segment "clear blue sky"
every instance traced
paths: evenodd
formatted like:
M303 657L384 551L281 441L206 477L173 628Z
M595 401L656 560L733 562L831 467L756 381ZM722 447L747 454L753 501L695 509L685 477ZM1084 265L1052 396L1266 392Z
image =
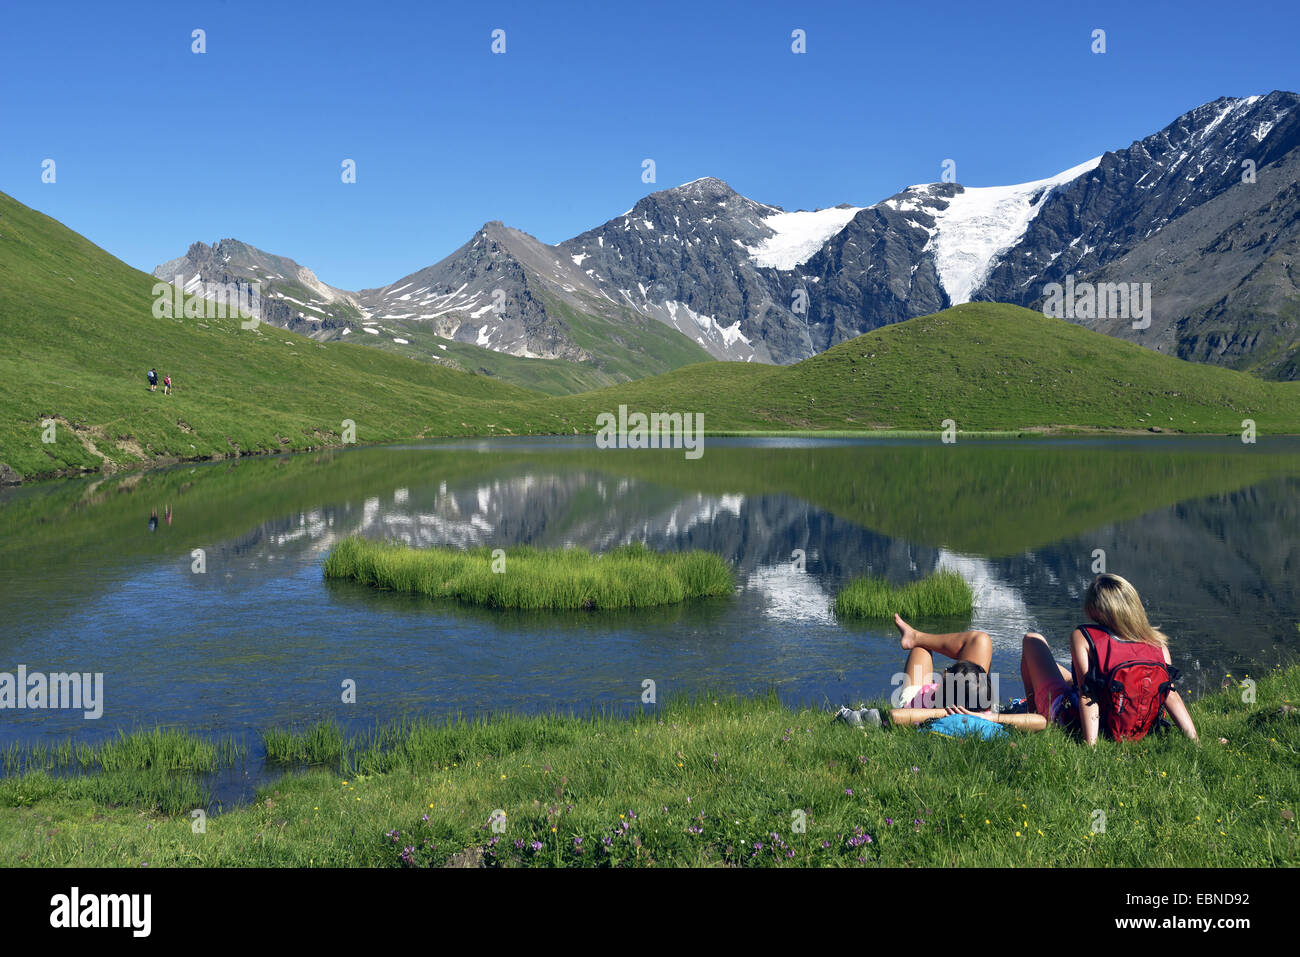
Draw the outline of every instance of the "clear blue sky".
M649 192L712 174L749 197L790 209L873 203L912 183L938 181L944 158L955 159L959 182L978 187L1042 178L1154 132L1188 109L1215 98L1299 89L1296 3L881 3L721 2L442 4L434 2L82 2L0 0L0 189L66 224L146 272L194 242L232 236L302 262L331 284L352 289L383 285L447 255L493 218L555 243L620 214ZM489 52L493 28L506 29L506 54ZM339 182L344 158L357 161L357 184ZM1107 53L1089 51L1094 28L1107 30ZM791 31L806 30L807 54L791 53ZM640 181L644 158L657 161L657 184ZM207 53L190 52L194 28L206 29ZM41 162L57 162L57 183L41 184Z

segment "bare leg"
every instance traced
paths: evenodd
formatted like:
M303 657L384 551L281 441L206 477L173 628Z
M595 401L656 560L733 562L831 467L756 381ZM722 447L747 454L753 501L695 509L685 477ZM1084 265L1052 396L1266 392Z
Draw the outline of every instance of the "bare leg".
M937 652L954 659L974 662L987 672L991 669L992 651L991 638L986 632L972 631L944 634L931 634L918 631L895 614L895 623L901 634L901 646L910 651L920 649L930 653ZM909 654L909 674L912 659Z
M1023 640L1020 668L1028 701L1033 704L1035 688L1045 687L1058 675L1068 686L1072 680L1069 671L1056 662L1044 637L1037 633L1026 633Z
M921 687L933 680L934 665L932 653L921 647L913 647L909 651L904 670L908 686Z

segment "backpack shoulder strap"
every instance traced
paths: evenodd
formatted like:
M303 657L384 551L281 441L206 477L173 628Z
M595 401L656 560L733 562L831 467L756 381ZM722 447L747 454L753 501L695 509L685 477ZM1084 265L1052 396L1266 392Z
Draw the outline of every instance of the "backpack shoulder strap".
M1104 677L1101 671L1101 658L1093 634L1094 630L1099 636L1105 635L1105 641L1109 643L1110 635L1106 630L1094 624L1082 624L1076 627L1084 636L1087 643L1089 655L1088 666L1085 676L1085 684L1096 689L1105 689Z

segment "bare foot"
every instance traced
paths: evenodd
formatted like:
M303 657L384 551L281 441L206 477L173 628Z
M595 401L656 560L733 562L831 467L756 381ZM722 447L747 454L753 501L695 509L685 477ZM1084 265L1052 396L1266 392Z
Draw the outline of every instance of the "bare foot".
M901 647L905 650L911 650L916 644L917 631L905 621L896 613L893 620L901 635Z

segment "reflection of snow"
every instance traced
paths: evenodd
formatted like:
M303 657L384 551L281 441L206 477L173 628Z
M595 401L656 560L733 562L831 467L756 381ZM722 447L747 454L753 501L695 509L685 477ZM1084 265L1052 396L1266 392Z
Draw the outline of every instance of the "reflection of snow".
M674 508L663 526L666 535L672 536L687 532L699 524L712 524L716 517L724 512L728 512L740 519L744 496L739 494L725 494L717 497L698 495L694 504L685 502ZM651 529L647 523L647 532Z
M1024 631L1033 630L1033 617L1018 590L1002 581L987 560L940 549L937 566L959 572L970 585L974 593L975 627L988 632L996 647L1015 648L1018 652Z
M834 624L830 597L814 576L796 570L791 562L772 565L759 566L748 577L745 587L758 591L763 597L763 612L766 616L783 621Z

